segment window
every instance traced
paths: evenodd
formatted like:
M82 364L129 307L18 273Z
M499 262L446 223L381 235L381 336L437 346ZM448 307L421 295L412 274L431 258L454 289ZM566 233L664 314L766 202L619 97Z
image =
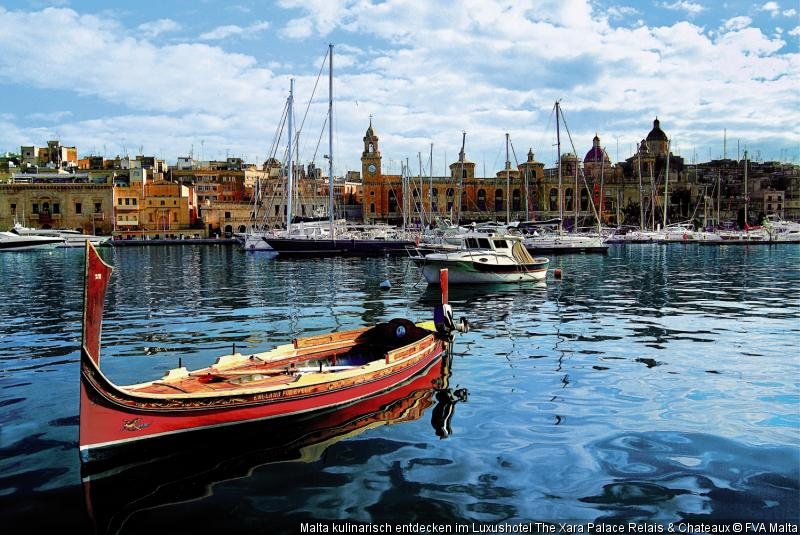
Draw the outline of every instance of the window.
M131 200L132 202L131 204L135 206L137 205L137 200L136 198L132 198Z
M100 202L95 202L94 205L94 212L97 213L101 213L102 209L102 203Z
M549 203L549 211L558 211L558 191L555 187L550 190Z
M480 248L490 249L490 243L488 239L486 238L478 238L478 244Z
M484 189L480 189L477 193L477 205L479 210L486 210L486 193Z
M388 210L390 213L397 212L398 205L397 201L396 194L394 190L390 190L388 196Z
M370 206L370 213L375 213L375 203L371 203Z
M370 191L370 196L373 197L375 196L375 192L374 191Z
M11 203L10 206L10 210L12 215L15 215L16 213L16 205L15 203Z
M274 208L275 217L279 215L279 205L275 205Z
M498 188L495 192L495 211L498 212L502 210L503 210L503 192L502 190Z
M165 206L165 201L163 200L161 200L160 203L161 206Z
M496 249L504 248L508 248L508 244L506 240L500 239L495 239L497 240L493 240L494 245Z
M55 214L60 214L60 203L53 203L52 208L52 213Z
M467 241L467 245L468 249L475 249L479 248L478 242L476 238L468 238Z
M518 188L512 191L512 210L517 211L521 210L521 192Z
M82 212L82 204L80 203L75 203L75 213L77 214L81 214Z
M122 198L118 198L118 205L122 206L121 205L123 204L123 200Z
M438 189L433 187L432 192L431 211L434 212L438 212Z
M567 188L565 192L565 210L572 210L573 208L573 191L571 188Z
M39 204L37 203L33 203L32 206L32 213L35 214L39 214Z

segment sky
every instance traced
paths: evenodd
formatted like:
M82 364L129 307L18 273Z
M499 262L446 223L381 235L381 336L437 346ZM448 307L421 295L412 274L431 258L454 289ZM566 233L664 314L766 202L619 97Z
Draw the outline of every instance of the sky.
M334 121L333 146L334 175L360 169L362 139L371 119L383 158L383 173L399 173L407 160L412 173L433 174L441 177L456 158L466 131L465 151L480 176L491 176L504 167L507 132L512 162L524 162L529 149L549 167L557 160L554 103L559 100L564 117L562 151L586 155L596 133L613 162L630 157L657 117L671 141L671 150L689 164L722 157L740 158L746 148L752 159L800 163L800 2L794 1L696 0L398 0L158 1L116 2L65 0L0 1L0 152L18 152L21 145L43 146L50 138L78 148L79 155L155 155L173 163L181 155L203 160L239 157L259 165L271 154L280 131L278 158L282 160L287 138L281 122L291 80L295 80L294 118L302 126L297 147L300 161L327 168L328 44L333 44Z

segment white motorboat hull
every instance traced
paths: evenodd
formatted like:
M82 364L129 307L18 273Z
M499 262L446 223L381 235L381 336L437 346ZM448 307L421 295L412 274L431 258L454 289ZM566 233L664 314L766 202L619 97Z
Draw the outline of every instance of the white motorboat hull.
M448 269L449 284L475 284L528 282L545 280L550 260L544 259L533 268L527 268L523 266L488 266L477 261L459 260L430 259L431 254L426 258L418 261L421 265L423 276L429 284L438 284L440 269ZM502 269L490 269L493 267Z

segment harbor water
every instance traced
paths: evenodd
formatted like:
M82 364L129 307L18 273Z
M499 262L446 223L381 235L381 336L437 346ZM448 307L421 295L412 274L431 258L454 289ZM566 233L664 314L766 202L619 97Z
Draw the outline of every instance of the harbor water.
M386 403L387 411L366 408L348 422L296 423L287 428L228 429L211 444L202 436L180 451L163 451L148 463L112 468L96 479L82 475L77 446L79 354L83 267L82 249L3 254L0 262L0 526L33 533L57 527L67 532L172 533L298 533L303 522L345 521L367 525L429 524L490 526L530 523L655 523L798 522L800 508L800 246L642 245L612 246L607 255L553 256L550 267L561 269L564 278L540 283L450 289L455 317L467 317L473 330L457 337L438 391L427 385ZM189 369L210 365L220 353L264 351L297 337L365 326L396 317L427 320L439 295L407 258L346 258L284 259L268 253L247 253L234 246L108 247L100 253L115 268L106 302L101 368L112 381L122 385L155 379L180 362Z

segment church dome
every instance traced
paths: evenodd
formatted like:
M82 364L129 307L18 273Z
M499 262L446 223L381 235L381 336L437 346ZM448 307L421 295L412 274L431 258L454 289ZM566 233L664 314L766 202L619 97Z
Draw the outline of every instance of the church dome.
M607 155L600 145L599 137L596 134L593 140L593 146L586 154L584 158L584 163L599 163L604 161L609 162L610 161Z
M666 134L661 130L659 121L656 117L653 123L653 128L647 136L646 141L668 141Z

